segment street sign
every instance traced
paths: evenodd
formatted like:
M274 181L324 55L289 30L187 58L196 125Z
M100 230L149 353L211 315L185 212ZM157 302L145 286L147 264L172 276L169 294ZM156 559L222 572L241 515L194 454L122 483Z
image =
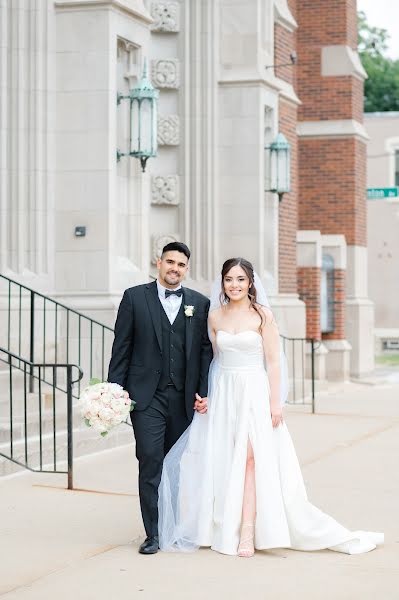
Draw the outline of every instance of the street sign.
M370 199L398 198L399 196L399 187L392 187L390 188L367 188L367 198Z

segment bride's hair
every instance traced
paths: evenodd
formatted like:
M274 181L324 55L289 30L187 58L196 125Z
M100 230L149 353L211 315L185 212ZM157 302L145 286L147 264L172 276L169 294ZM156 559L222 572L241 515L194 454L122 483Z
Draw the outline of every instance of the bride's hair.
M220 301L221 305L227 304L230 300L230 299L225 292L224 285L224 279L233 266L240 266L244 271L248 277L249 281L248 297L250 301L250 307L254 309L258 314L261 320L259 328L260 333L264 323L264 317L262 311L260 311L257 305L257 293L254 282L254 270L252 264L246 259L238 257L239 258L231 258L226 260L222 266L221 277L221 288Z

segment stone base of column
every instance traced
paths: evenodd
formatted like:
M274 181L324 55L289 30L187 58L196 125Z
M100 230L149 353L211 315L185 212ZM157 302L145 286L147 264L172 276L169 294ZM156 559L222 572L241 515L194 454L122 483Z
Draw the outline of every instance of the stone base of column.
M350 369L350 375L357 378L371 372L375 368L374 353L374 304L366 298L349 298L346 302L346 326L347 338L353 349L351 354Z
M288 337L305 338L306 336L306 306L304 302L300 300L297 294L279 294L269 298L273 310L278 324L279 328L281 334Z
M350 357L352 348L347 340L326 340L322 343L328 351L326 358L326 376L329 381L345 381L349 380L350 370Z
M302 353L306 346L300 341L293 341L289 338L306 338L306 307L296 294L280 294L269 298L279 329L281 335L289 339L284 339L283 341L288 364L288 371L290 382L290 395L289 400L294 401L296 392L301 393L303 383L302 378L302 367L305 357Z
M321 381L327 379L326 372L326 362L328 354L328 351L324 344L325 343L316 343L315 347L314 366L314 373L315 379ZM311 347L310 343L306 345L306 353L307 357L306 366L306 377L311 379Z

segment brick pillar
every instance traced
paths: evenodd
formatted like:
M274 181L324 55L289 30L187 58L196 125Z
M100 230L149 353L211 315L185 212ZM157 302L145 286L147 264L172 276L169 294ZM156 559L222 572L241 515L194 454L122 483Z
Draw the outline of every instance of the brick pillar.
M298 289L300 297L304 302L306 307L306 336L321 339L320 289L322 257L322 248L321 241L322 237L319 231L313 230L297 232ZM319 344L316 350L315 357L315 373L317 379L325 379L326 371L326 361L328 353L323 344ZM310 371L306 374L310 377Z
M296 251L296 232L298 228L298 161L296 128L297 124L297 111L298 105L296 101L281 95L279 99L279 119L278 130L284 134L291 146L291 192L284 195L283 199L279 206L279 293L297 293ZM274 24L274 61L275 65L284 64L289 66L276 67L275 72L276 77L288 84L295 90L295 68L290 65L290 54L296 47L296 30L278 21ZM290 0L289 7L291 13L295 18L296 6L296 0Z
M297 70L297 92L302 103L298 111L298 158L299 192L298 215L299 229L308 230L316 229L323 234L345 235L348 259L346 298L342 298L340 319L346 321L346 334L353 348L351 359L351 372L356 376L373 368L373 344L372 337L373 307L367 296L366 173L366 143L367 136L362 123L363 113L363 82L365 75L357 54L357 27L356 0L335 0L330 7L322 0L308 0L300 4L297 14L298 27L297 34L298 65ZM338 335L343 335L344 326Z
M298 297L296 258L296 234L298 223L298 182L297 165L298 161L297 146L297 113L300 102L295 90L295 68L290 65L286 67L277 67L273 70L268 69L265 74L265 101L273 107L273 121L272 125L273 137L279 132L283 133L291 145L291 192L284 195L282 202L277 203L278 219L273 234L278 236L276 267L278 271L278 294L272 299L274 308L279 312L281 331L295 337L304 337L306 332L306 306ZM297 0L287 0L287 2L275 3L262 2L257 4L267 7L268 17L274 15L274 58L268 64L290 63L290 53L296 50L296 32L297 24L295 19ZM266 90L270 82L271 88Z
M320 231L310 230L308 231L297 231L297 256L298 292L301 300L303 300L306 306L306 333L307 337L312 337L321 340L320 303L321 267L322 263L321 238Z
M297 293L296 255L296 234L298 226L298 208L297 145L296 125L297 121L297 106L291 102L280 100L279 105L279 130L284 134L291 146L291 192L284 195L279 207L279 291L282 293Z

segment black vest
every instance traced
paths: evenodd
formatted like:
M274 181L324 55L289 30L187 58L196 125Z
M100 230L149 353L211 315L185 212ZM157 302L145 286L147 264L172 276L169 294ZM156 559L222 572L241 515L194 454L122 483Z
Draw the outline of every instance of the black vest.
M185 385L186 364L185 349L185 331L186 327L183 302L173 324L171 324L162 306L161 307L162 339L162 359L163 365L160 380L158 386L161 390L165 389L168 384L173 383L177 390L182 391Z

